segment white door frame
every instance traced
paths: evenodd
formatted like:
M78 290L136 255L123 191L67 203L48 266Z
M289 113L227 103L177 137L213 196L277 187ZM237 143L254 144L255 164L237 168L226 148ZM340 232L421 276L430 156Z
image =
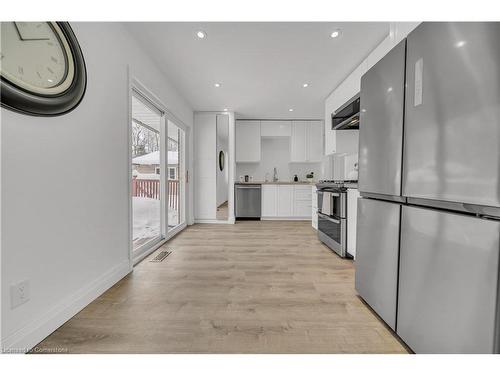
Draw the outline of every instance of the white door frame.
M181 194L181 201L185 214L185 219L183 224L178 226L172 231L168 232L168 216L166 213L168 203L168 199L163 199L163 203L161 209L161 221L163 238L143 251L139 248L137 255L134 256L133 243L133 220L132 197L131 187L132 175L132 140L131 133L132 113L132 100L133 92L136 91L162 112L161 134L160 138L163 139L162 146L160 151L161 159L161 176L166 176L167 168L165 160L167 153L168 131L167 120L171 121L185 132L185 140L186 148L184 152L185 156L185 169L189 171L188 156L188 148L190 133L190 128L181 120L168 110L161 100L135 77L129 72L128 99L128 156L127 160L129 205L128 209L129 229L129 261L130 269L161 246L174 236L184 229L188 220L187 199L182 199L182 195L188 197L188 186L187 181L184 185L185 194ZM160 188L162 196L168 198L167 185L164 181L160 180Z

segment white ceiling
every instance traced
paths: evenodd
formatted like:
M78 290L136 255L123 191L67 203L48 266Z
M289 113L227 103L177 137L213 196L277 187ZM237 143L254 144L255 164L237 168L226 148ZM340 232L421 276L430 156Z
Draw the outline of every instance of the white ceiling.
M158 22L154 23L127 23L126 26L148 54L152 57L180 92L196 111L219 111L226 108L237 113L237 118L322 118L324 114L324 98L389 34L389 23L353 23L183 23ZM333 40L329 34L337 28L342 30L342 36ZM207 36L201 40L195 35L198 30L203 30ZM215 88L214 83L220 83L221 87ZM309 87L303 88L302 83L308 83Z

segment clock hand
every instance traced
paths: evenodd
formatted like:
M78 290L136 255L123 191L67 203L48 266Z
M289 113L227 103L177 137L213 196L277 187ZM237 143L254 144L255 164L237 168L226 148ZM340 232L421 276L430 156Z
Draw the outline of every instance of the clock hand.
M20 31L18 25L17 27L17 22L13 22L15 26L17 33L21 41L27 41L50 40L50 38L23 38Z
M17 27L17 22L13 22L14 25L17 32L18 36L21 41L23 41L23 39L19 30L18 25Z

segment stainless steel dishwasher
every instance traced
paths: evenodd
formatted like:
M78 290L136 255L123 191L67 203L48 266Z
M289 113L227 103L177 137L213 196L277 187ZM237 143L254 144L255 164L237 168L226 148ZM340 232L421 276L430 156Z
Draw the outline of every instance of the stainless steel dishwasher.
M235 215L237 219L261 219L261 184L235 184Z

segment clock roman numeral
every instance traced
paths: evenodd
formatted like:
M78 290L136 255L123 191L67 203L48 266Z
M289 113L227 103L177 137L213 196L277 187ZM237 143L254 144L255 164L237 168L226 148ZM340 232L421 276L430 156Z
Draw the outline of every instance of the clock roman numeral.
M23 76L24 72L23 67L19 66L18 65L18 70L19 74L22 74Z

